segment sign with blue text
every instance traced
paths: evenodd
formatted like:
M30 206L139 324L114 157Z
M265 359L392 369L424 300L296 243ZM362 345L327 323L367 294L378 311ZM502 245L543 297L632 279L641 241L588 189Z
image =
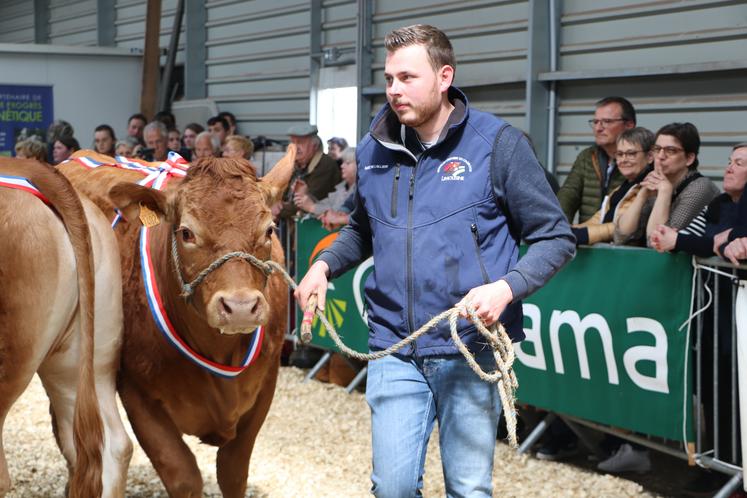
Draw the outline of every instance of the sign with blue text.
M53 122L53 95L52 86L22 85L0 85L0 155L9 156L14 155L14 147L17 142L34 137L40 141L45 141L47 128Z

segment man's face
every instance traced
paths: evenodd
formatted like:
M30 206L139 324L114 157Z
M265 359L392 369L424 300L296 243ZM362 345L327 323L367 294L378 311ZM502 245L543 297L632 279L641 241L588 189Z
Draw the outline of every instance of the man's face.
M747 147L742 147L732 151L723 181L724 191L731 196L742 196L747 182Z
M443 66L437 73L430 64L426 49L423 45L416 44L400 48L393 52L387 52L385 64L386 91L387 99L392 109L397 115L400 122L410 127L417 128L431 120L438 112L442 99L442 92L446 91L451 84L453 77L453 69L449 66Z
M218 122L208 126L208 131L219 140L220 144L223 144L227 135L227 131L220 122Z
M616 143L619 136L626 130L634 126L633 122L627 122L622 120L622 109L620 105L616 103L612 103L599 107L595 111L593 129L596 144L601 147L616 147Z
M141 138L143 133L144 125L145 127L145 122L137 118L133 118L128 124L128 131L127 129L128 136L136 137L137 138Z
M114 142L111 136L108 131L102 130L100 131L96 131L94 135L94 142L96 151L103 154L110 154L114 146Z
M316 145L316 135L299 136L291 135L290 138L291 143L295 144L297 148L296 157L296 163L301 167L306 167L315 154L317 149Z
M153 154L154 160L161 161L165 160L167 157L167 140L158 129L153 129L145 133L144 138L147 148L155 149Z
M195 142L195 150L194 148L196 158L204 158L215 157L215 153L213 148L212 143L209 137L204 137Z

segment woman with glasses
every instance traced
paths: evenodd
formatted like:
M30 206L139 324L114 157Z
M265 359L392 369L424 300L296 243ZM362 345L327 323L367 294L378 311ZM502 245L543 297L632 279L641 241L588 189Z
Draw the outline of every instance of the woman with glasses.
M639 245L650 245L650 237L659 225L665 225L676 230L686 227L720 192L715 184L697 171L700 140L697 128L692 123L671 123L658 130L655 143L652 149L654 158L654 170L645 177L638 192L629 209L616 222L613 240L616 244Z
M653 170L651 149L654 143L654 134L648 129L641 127L637 127L625 131L618 137L615 156L617 168L625 179L622 184L603 199L601 208L588 220L584 223L573 225L572 230L577 240L577 245L592 245L596 243L612 241L615 222L631 204L640 188L641 181Z

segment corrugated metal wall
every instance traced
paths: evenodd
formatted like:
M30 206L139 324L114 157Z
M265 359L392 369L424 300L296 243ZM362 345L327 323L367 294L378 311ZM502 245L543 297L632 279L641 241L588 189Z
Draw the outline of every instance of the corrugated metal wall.
M538 75L546 89L555 82L557 90L557 138L554 164L562 180L578 152L593 140L586 122L593 112L593 103L603 96L619 94L630 98L639 112L639 124L653 129L676 120L691 120L701 131L703 143L701 162L704 173L720 178L730 143L747 139L747 56L747 3L743 0L663 0L644 2L617 0L555 0L560 11L558 68ZM210 0L205 3L206 22L205 97L214 99L220 109L237 114L242 133L283 139L289 125L310 120L310 89L315 87L315 70L324 58L309 49L315 32L320 32L320 52L337 52L331 63L350 63L355 57L359 13L357 0ZM544 44L545 39L531 31L530 10L544 16L551 0L465 0L460 2L415 0L369 0L372 10L370 84L366 92L374 114L384 101L383 63L384 59L383 37L391 28L416 23L430 23L440 27L452 38L458 61L456 80L475 106L500 115L519 127L528 129L526 79L532 64L529 42ZM48 31L52 43L82 45L96 43L96 0L49 0ZM31 43L34 39L33 1L7 0L0 5L0 42ZM115 45L122 47L143 48L146 0L112 0L116 13ZM177 0L163 0L160 46L167 48ZM314 8L320 9L321 26L311 26ZM551 117L551 111L537 113L536 103L532 119ZM184 62L183 37L176 63Z
M26 0L5 0L0 7L0 43L34 43L34 15L33 2Z
M207 44L206 70L207 97L214 99L220 109L233 112L236 116L242 133L254 136L284 137L289 125L309 119L309 1L287 0L260 0L245 2L220 0L207 3Z
M663 1L634 4L611 0L568 0L563 3L561 22L558 77L559 83L558 151L557 166L561 177L567 174L577 153L591 142L592 133L587 124L595 101L607 95L621 95L630 99L638 112L638 124L656 131L662 125L676 121L690 121L698 127L701 137L700 171L714 178L722 177L731 144L747 139L747 68L747 3L743 1Z
M117 47L144 49L145 27L147 0L120 0L115 2L115 43ZM168 49L174 22L174 17L177 5L177 0L162 0L162 6L160 27L159 46L164 51ZM176 61L177 65L184 63L185 56L184 51L184 23L182 23ZM165 56L161 57L161 63L165 64Z
M98 42L97 35L97 19L96 12L97 4L96 0L49 0L49 44L59 45L96 46Z

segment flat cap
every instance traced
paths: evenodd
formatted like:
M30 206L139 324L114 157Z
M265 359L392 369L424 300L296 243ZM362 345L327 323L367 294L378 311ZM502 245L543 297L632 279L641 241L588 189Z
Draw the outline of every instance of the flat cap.
M305 123L292 126L289 128L288 133L289 136L302 136L315 135L318 133L318 129L316 125L315 125Z

